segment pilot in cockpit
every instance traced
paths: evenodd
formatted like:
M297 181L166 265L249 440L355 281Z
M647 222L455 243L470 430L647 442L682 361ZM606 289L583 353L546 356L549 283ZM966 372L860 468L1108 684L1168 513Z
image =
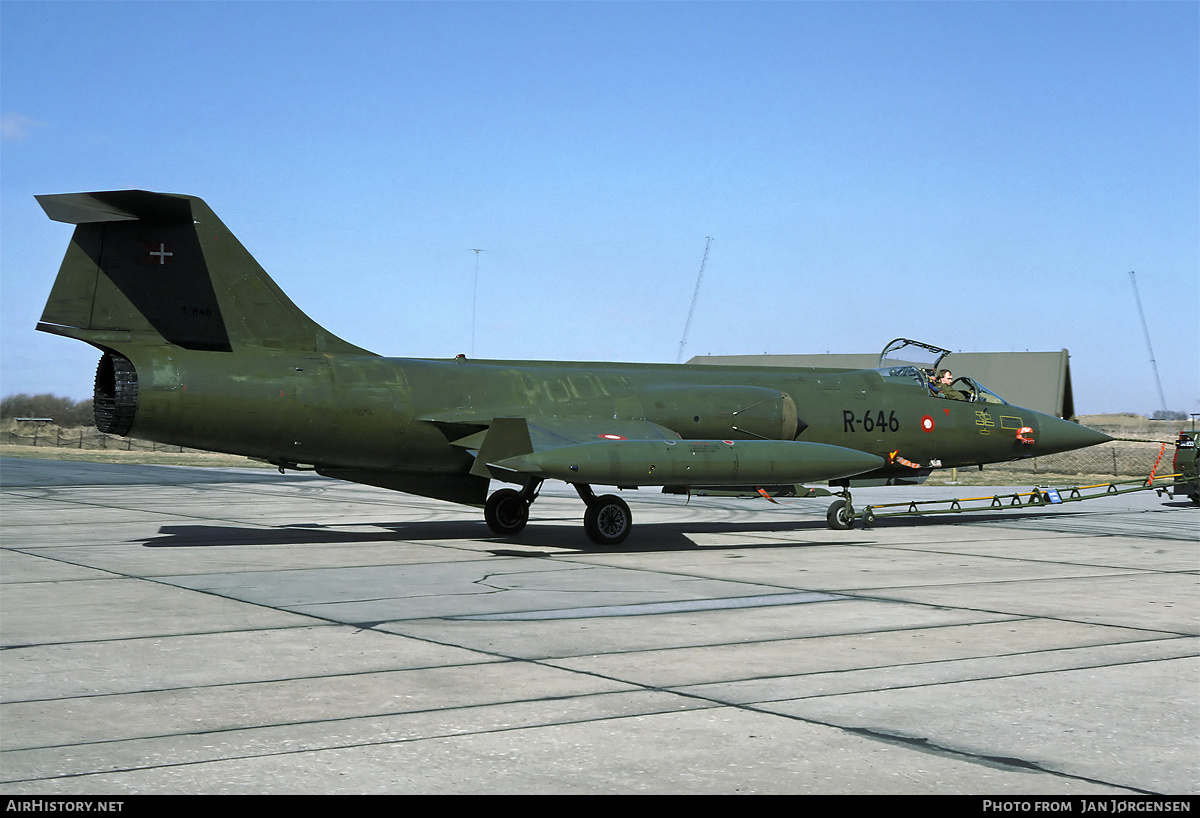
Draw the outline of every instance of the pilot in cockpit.
M943 369L938 371L935 377L934 388L936 394L943 397L955 400L967 400L966 396L961 392L952 388L953 378L951 371Z

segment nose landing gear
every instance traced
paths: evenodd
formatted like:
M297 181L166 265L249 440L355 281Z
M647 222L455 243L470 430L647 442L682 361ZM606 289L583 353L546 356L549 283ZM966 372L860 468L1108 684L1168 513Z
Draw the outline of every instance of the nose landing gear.
M830 505L827 512L827 523L830 528L836 530L848 530L854 527L855 521L855 515L849 490L840 493L841 499L837 500Z

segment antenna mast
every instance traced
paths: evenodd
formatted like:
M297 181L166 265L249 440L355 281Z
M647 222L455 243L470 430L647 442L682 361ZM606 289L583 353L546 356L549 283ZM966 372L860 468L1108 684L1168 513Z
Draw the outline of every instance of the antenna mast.
M697 303L701 282L713 237L706 237L706 243L697 279L679 348L677 356L677 363L682 363L684 352L694 313Z
M1136 303L1150 357L1150 362L1154 376L1162 409L1165 415L1168 411L1157 366L1145 317L1136 282L1135 271L1130 271L1131 280L1133 287Z
M476 256L473 289L472 304L471 338L470 351L470 355L473 360L475 353L476 306L479 268L479 255L483 249L472 249Z

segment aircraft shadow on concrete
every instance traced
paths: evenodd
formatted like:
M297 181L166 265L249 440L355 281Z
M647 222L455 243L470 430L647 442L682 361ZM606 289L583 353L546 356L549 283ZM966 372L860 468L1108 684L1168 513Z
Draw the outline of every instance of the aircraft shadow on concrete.
M615 547L603 547L591 543L577 524L533 522L515 537L495 537L481 521L430 521L426 522L372 524L363 527L371 530L354 531L315 524L295 524L271 528L256 528L214 525L171 525L160 527L159 536L142 543L147 548L188 548L309 545L347 545L373 543L402 545L406 542L464 540L523 548L552 547L599 553L689 550L702 549L687 534L772 534L824 529L823 523L801 521L793 524L713 523L693 523L684 527L674 523L647 523L637 526L627 541ZM784 544L775 542L722 544L719 548L755 548L824 545L829 543L799 542ZM497 556L530 556L529 552L508 549L490 550ZM860 541L847 539L844 544L866 544Z
M767 535L791 534L814 530L827 531L824 521L812 519L792 522L736 522L644 523L637 525L628 540L615 547L594 546L576 524L532 521L517 537L495 537L482 522L462 520L378 523L362 524L362 530L347 530L348 526L299 523L269 528L210 525L171 525L160 527L159 536L142 543L145 548L319 545L343 545L370 543L393 544L421 541L466 540L525 548L552 547L599 553L692 550L707 548L737 549L877 544L857 537L862 529L855 527L841 541L753 542L700 546L688 534ZM876 521L875 530L899 527L960 524L964 523L1029 520L1073 516L1070 512L1039 511L1033 514L1010 513L937 515L926 517L887 518ZM490 551L499 556L529 556L528 552L505 549Z

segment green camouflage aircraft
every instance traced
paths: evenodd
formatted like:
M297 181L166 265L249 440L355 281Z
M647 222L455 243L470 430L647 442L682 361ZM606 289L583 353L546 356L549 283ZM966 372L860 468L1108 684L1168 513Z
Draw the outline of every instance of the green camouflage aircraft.
M616 495L596 496L591 486L660 487L669 492L710 490L771 496L804 492L801 482L825 481L842 488L827 517L835 529L853 526L849 478L874 484L919 481L934 468L966 467L1076 449L1110 439L1097 431L1006 403L970 378L959 378L952 389L931 385L932 371L906 363L866 370L436 359L384 358L332 335L298 309L200 198L142 190L37 196L50 219L77 225L37 329L87 342L101 350L93 394L97 427L107 433L257 458L285 468L314 470L321 475L479 507L496 535L513 536L522 530L545 479L572 484L586 505L585 530L594 543L611 546L625 541L633 519L627 504ZM488 493L491 479L516 486Z

